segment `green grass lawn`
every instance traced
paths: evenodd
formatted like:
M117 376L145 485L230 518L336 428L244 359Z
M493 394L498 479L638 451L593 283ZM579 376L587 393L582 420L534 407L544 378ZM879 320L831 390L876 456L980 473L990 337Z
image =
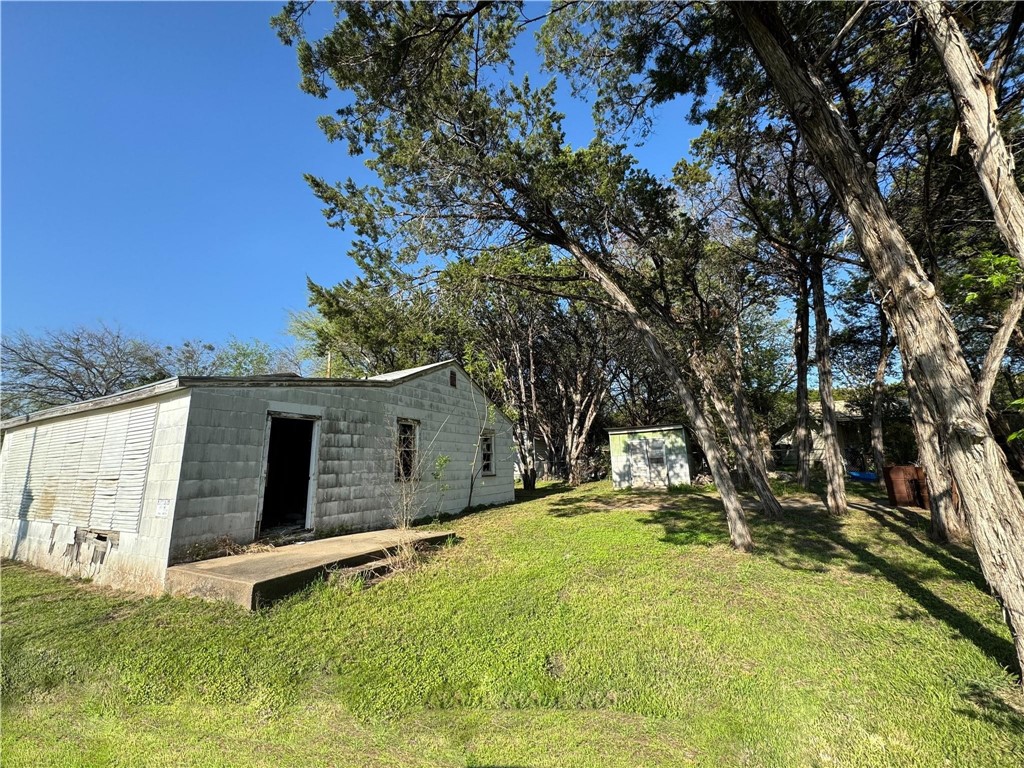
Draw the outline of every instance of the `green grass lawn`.
M1014 660L1009 635L969 553L928 542L924 518L853 498L853 512L841 522L827 518L817 500L789 497L783 521L752 520L758 551L746 556L730 551L718 501L708 493L627 494L601 483L570 491L548 488L519 503L450 522L461 541L368 589L358 584L320 585L258 614L181 598L139 599L6 562L2 570L3 765L274 766L1014 766L1024 765L1024 701L1005 668Z

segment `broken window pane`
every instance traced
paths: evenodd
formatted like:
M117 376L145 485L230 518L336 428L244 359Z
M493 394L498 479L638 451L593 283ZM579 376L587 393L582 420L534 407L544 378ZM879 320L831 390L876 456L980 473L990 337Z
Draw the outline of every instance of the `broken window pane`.
M395 471L395 479L403 481L413 479L415 474L416 456L416 426L415 422L399 420L397 424L397 437Z

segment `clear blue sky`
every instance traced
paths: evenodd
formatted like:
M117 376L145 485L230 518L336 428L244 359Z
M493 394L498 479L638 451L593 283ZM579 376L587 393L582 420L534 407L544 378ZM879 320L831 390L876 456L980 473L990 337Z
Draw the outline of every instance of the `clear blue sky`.
M361 162L325 140L314 120L332 105L299 92L294 50L281 45L268 22L281 6L273 3L1 3L2 30L2 329L38 330L104 321L168 344L195 337L219 343L231 335L282 344L288 311L306 307L305 276L330 285L354 274L346 234L327 227L301 175L307 171L332 180L361 175ZM641 155L652 170L665 172L685 153L695 130L682 121L682 107L675 107ZM590 118L586 107L564 104L574 145L586 141ZM330 23L328 8L321 8L314 24Z

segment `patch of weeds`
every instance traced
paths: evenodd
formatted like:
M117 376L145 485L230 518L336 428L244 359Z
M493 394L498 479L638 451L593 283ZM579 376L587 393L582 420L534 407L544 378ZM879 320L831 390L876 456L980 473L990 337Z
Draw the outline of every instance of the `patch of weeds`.
M438 513L432 516L426 516L417 518L410 523L412 527L417 527L431 525L436 525L461 519L467 516L502 507L509 506L506 504L477 504L479 505L468 506L457 512L445 513ZM517 501L519 492L517 490Z
M547 675L556 680L562 678L566 671L566 661L564 655L558 652L548 654L545 660L544 669Z
M354 533L359 532L357 528L351 525L340 524L331 526L318 526L313 532L312 539L316 540L347 535Z
M201 542L192 545L186 548L180 558L175 558L174 563L186 563L216 558L250 553L271 551L275 548L275 544L269 540L260 540L244 544L238 542L229 536L222 536L211 541Z
M352 573L346 569L330 572L327 577L326 581L329 586L347 594L355 594L363 591L367 585L366 579L364 575L360 573Z
M79 666L83 660L56 649L33 647L23 647L8 650L4 655L2 669L0 673L4 700L8 702L30 692L45 692L64 684L72 684L81 676Z

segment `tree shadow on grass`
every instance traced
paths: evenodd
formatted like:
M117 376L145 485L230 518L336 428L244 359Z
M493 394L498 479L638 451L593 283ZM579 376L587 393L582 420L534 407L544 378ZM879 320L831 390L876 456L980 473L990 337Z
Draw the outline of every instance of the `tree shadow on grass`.
M560 518L570 518L593 514L603 514L611 512L638 511L655 511L671 501L664 491L611 491L606 493L590 494L584 496L572 495L550 502L548 506L552 511L548 514Z
M904 618L911 620L927 615L946 624L954 633L968 640L1002 666L1019 675L1015 650L1010 640L993 632L976 618L948 602L926 586L926 581L939 577L952 577L971 584L987 594L987 586L975 560L969 561L966 554L919 539L907 523L870 504L857 503L850 505L880 525L881 529L877 536L866 530L863 536L846 529L849 519L829 516L819 504L785 505L782 519L770 520L756 513L749 516L755 543L754 557L768 557L786 569L819 572L841 568L853 573L876 576L886 580L920 607L923 614L917 611L906 612ZM669 501L640 521L664 528L663 542L683 546L707 546L728 542L728 533L720 499L693 495L677 501ZM893 533L914 551L929 559L885 558L874 549L883 542L885 531Z
M960 694L967 705L954 709L957 713L975 720L981 720L1002 729L1011 731L1024 736L1024 710L1000 692L980 683L975 682L968 685Z
M912 512L875 505L850 502L849 507L862 511L886 530L892 532L910 547L937 562L941 567L965 581L973 583L980 591L987 592L988 588L975 555L964 548L949 543L941 545L915 535L914 531L919 529L924 536L927 525L921 525L922 517Z
M563 493L569 489L569 486L561 482L547 484L531 489L525 489L521 487L515 487L514 491L516 503L533 501L557 494Z
M663 542L680 546L710 546L729 542L728 526L725 520L721 501L717 498L697 495L689 495L685 497L673 499L657 510L644 517L638 518L641 523L652 525L659 525L664 529Z

